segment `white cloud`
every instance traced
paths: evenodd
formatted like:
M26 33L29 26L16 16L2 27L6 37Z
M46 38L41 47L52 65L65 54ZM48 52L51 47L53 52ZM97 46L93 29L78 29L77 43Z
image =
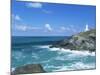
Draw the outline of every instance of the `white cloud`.
M15 20L19 20L20 22L21 18L21 17L17 15L15 15Z
M45 24L45 29L44 29L41 27L37 27L25 25L16 25L15 28L16 30L23 31L39 31L43 30L41 31L45 30L47 32L51 32L53 30L51 26L49 24Z
M70 31L72 29L69 27L65 27L63 26L59 29L62 31Z
M68 27L69 26L65 27L64 26L60 27L59 33L60 32L66 32L73 33L74 34L79 32L80 30L77 28L73 26L75 25L71 25Z
M51 32L53 30L51 26L49 25L51 24L45 24L46 31L47 30Z
M27 7L36 8L42 8L41 11L47 14L51 14L53 12L46 9L43 9L43 4L41 3L27 3L26 5Z
M64 31L67 29L63 26L62 28L61 26L61 30Z
M43 29L39 27L28 26L27 29L30 30L34 31Z
M23 25L18 25L17 24L16 29L22 31L26 31L27 30L27 26Z
M72 29L68 27L67 26L66 30L69 31Z
M36 27L25 25L17 25L14 27L18 30L23 31L32 30L30 31L40 30L41 28L40 27Z
M77 27L74 25L70 25L71 30L72 29L75 29Z
M49 14L53 13L52 12L48 10L42 9L43 12Z
M12 14L12 19L14 20L21 21L22 20L20 16L18 15L16 15Z
M27 6L29 7L38 8L42 8L43 4L42 6L42 3L28 3Z

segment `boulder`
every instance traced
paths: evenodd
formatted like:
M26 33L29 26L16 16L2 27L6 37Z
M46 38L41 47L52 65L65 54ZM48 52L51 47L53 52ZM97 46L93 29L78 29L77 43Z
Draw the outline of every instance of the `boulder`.
M40 64L29 64L27 65L23 65L25 66L18 67L13 71L11 75L23 74L27 74L38 73L44 73L45 72L43 68Z

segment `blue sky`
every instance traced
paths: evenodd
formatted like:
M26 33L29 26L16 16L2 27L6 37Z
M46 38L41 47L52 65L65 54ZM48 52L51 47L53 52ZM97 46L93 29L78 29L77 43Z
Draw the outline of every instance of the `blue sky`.
M61 4L49 3L33 2L25 2L13 1L12 4L12 35L15 36L67 36L72 35L78 33L82 31L84 31L86 23L87 25L88 23L89 28L95 28L96 23L95 18L96 20L96 7L94 6L75 5L67 4Z

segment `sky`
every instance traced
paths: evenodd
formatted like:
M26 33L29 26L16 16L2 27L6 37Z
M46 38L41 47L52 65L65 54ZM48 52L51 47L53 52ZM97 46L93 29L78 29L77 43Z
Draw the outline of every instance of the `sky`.
M11 22L12 26L11 25L12 29L12 36L68 36L76 34L80 32L83 32L85 28L86 25L88 25L90 29L93 28L95 28L96 24L96 7L94 6L75 5L67 4L48 3L38 2L22 2L13 0L12 3L11 15L12 19L12 24Z

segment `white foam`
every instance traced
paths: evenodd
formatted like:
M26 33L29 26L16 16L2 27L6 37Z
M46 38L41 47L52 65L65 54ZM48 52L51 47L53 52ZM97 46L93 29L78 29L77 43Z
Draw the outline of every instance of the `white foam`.
M15 69L16 68L11 68L11 71L14 71Z
M65 58L67 57L58 56L60 57L56 57L55 60L62 60L62 61L67 59Z
M90 69L94 69L95 68L95 64L85 64L81 62L76 62L78 63L75 63L69 66L59 66L59 69L57 70L52 70L55 71L66 71L77 70L81 70Z
M41 61L41 63L47 63L51 61L49 60L44 60L46 61Z
M58 70L53 70L56 71L68 71L73 69L70 69L65 66L61 66Z
M34 53L32 53L32 58L39 59L38 55Z
M86 56L88 55L93 56L95 56L95 52L83 51L74 51L73 49L72 53L74 54Z
M14 58L18 60L22 58L23 54L22 52L17 52L13 55L16 57Z
M62 49L62 51L66 52L64 51L69 52L70 52L74 54L81 55L88 55L95 56L95 52L91 52L83 50L80 51L67 49Z
M37 46L40 48L49 48L50 45L40 45L42 46Z
M75 70L84 69L88 69L95 68L95 63L93 64L85 64L81 62L77 62L77 63L71 65L71 68L72 66Z
M41 45L43 46L37 46L41 48L46 48L51 51L56 51L60 53L58 54L67 53L72 53L73 55L76 54L74 55L78 54L76 55L81 55L88 56L86 55L95 56L95 52L91 52L83 50L80 51L67 49L61 48L52 47L54 48L48 48L52 45L43 45L45 46Z
M95 52L91 52L83 50L79 51L75 50L65 49L61 48L63 49L57 48L49 48L50 51L59 51L60 53L58 54L65 53L71 53L77 55L81 55L88 56L86 55L95 56Z
M44 67L44 69L53 68L57 69L61 68L61 66L57 66L51 65L46 64ZM63 65L62 64L62 66L63 66Z
M59 66L49 65L48 64L44 66L44 69L46 69L50 68L48 69L53 68L52 72L53 70L54 72L57 71L64 71L73 70L67 67L68 66L62 65ZM55 70L54 71L54 69L55 69Z
M51 52L52 51L60 51L60 49L58 48L49 48Z

